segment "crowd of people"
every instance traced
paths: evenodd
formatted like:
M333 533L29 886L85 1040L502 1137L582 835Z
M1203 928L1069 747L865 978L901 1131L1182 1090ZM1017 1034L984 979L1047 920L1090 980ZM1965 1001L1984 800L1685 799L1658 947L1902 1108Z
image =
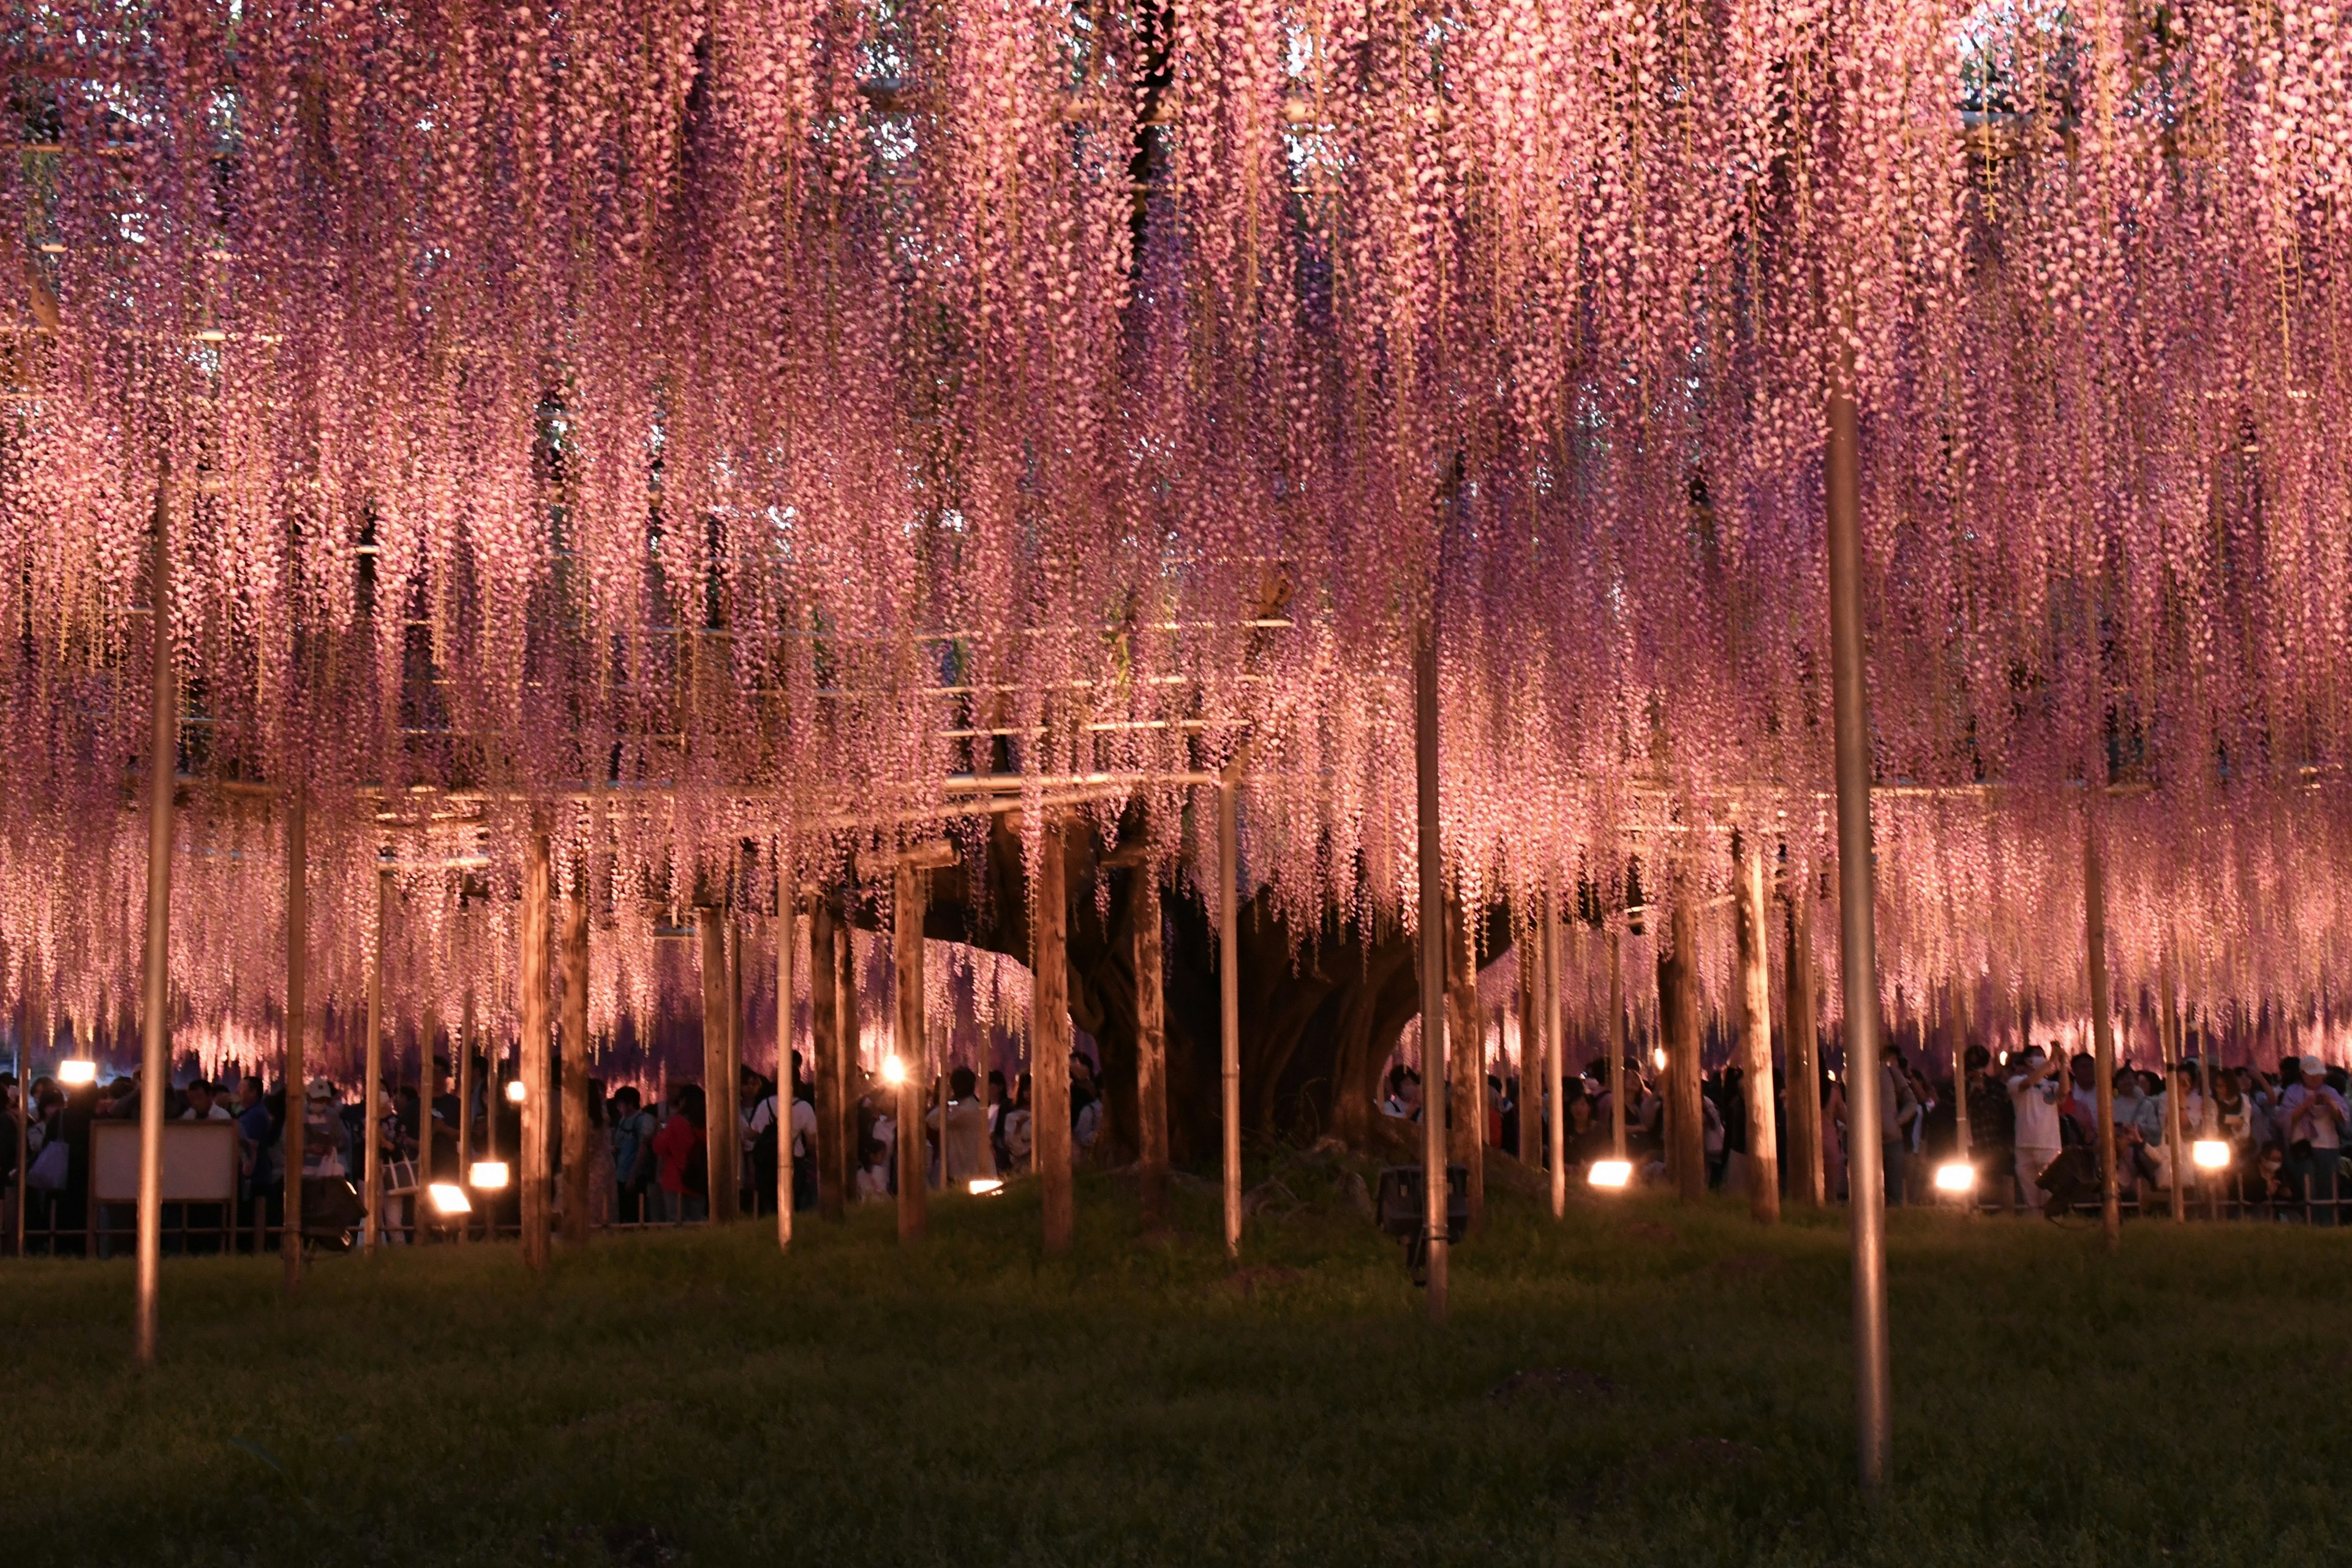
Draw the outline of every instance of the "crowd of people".
M2311 1056L2284 1058L2278 1072L2182 1061L2165 1078L2125 1064L2114 1073L2112 1122L2120 1197L2131 1210L2164 1199L2177 1182L2202 1214L2281 1217L2332 1226L2352 1183L2344 1151L2351 1121L2346 1070ZM1879 1142L1889 1204L1938 1200L1930 1173L1962 1156L1963 1121L1975 1203L2058 1216L2100 1202L2096 1065L2092 1056L2035 1046L1995 1058L1981 1046L1967 1048L1960 1083L1934 1076L1890 1043L1882 1060ZM513 1229L519 1218L513 1187L476 1186L467 1217L436 1215L418 1197L429 1182L468 1184L478 1162L511 1161L522 1137L520 1109L476 1057L467 1115L440 1059L427 1106L414 1081L381 1087L377 1126L387 1240L402 1245L436 1228ZM21 1098L14 1075L0 1073L8 1136L0 1140L0 1226L15 1223L16 1119L29 1098L24 1188L31 1250L118 1250L131 1218L89 1200L90 1139L98 1122L138 1120L143 1087L137 1073L72 1088L41 1076ZM709 1214L708 1098L699 1083L674 1082L653 1095L589 1080L592 1226L692 1223ZM174 1205L166 1225L184 1249L272 1247L284 1220L287 1099L283 1088L250 1075L166 1086L166 1119L233 1123L240 1156L234 1205ZM944 1108L930 1095L921 1131L927 1180L961 1184L1029 1169L1034 1140L1031 1078L957 1068L949 1078ZM814 1091L794 1052L792 1095L747 1068L739 1085L740 1210L772 1213L784 1160L796 1208L817 1205ZM361 1221L367 1117L357 1096L320 1077L300 1094L304 1233L320 1246L343 1247ZM1623 1151L1615 1144L1606 1058L1594 1058L1565 1086L1566 1153L1573 1171L1622 1153L1646 1180L1664 1179L1666 1105L1662 1079L1629 1055ZM855 1089L856 1156L845 1201L888 1200L898 1190L896 1089L863 1073ZM1700 1099L1709 1184L1741 1187L1752 1134L1740 1068L1706 1074ZM1826 1193L1843 1198L1852 1128L1841 1074L1824 1069L1818 1079ZM1088 1159L1102 1131L1104 1107L1092 1058L1073 1053L1069 1112L1073 1159ZM1497 1072L1486 1078L1485 1140L1520 1157L1519 1079ZM1414 1121L1423 1110L1419 1076L1401 1063L1389 1071L1381 1110ZM1789 1127L1786 1074L1774 1071L1775 1128ZM2169 1128L2167 1099L2178 1096L2179 1127Z
M2176 1181L2204 1214L2291 1219L2332 1226L2352 1185L2345 1147L2352 1119L2346 1070L2315 1055L2285 1058L2277 1071L2181 1061L2171 1075L2120 1065L2112 1078L2112 1123L2120 1199L2128 1209L2167 1201ZM2036 1046L1996 1058L1981 1045L1966 1048L1960 1084L1935 1076L1891 1043L1882 1055L1879 1131L1886 1202L1895 1205L1937 1201L1933 1173L1962 1157L1962 1100L1971 1200L1984 1207L2058 1216L2100 1204L2096 1060L2089 1054ZM1565 1144L1570 1169L1582 1174L1597 1160L1626 1157L1645 1181L1664 1180L1666 1106L1662 1080L1632 1055L1625 1058L1625 1148L1616 1147L1607 1058L1594 1058L1565 1083ZM1743 1071L1736 1065L1705 1075L1700 1090L1708 1184L1741 1185L1751 1134ZM1851 1136L1843 1075L1826 1068L1818 1076L1825 1193L1843 1201ZM1520 1079L1496 1072L1486 1077L1485 1140L1518 1158ZM1390 1068L1381 1109L1391 1117L1418 1121L1423 1102L1418 1074L1402 1063ZM1789 1121L1786 1073L1773 1071L1774 1125L1784 1147ZM2168 1131L2168 1096L2179 1096L2178 1143ZM1784 1192L1790 1167L1777 1160ZM2191 1156L2200 1143L2209 1164Z
M461 1107L446 1059L436 1059L436 1089L425 1105L415 1081L379 1088L377 1131L386 1242L402 1246L435 1231L501 1232L520 1224L514 1186L474 1184L477 1165L513 1163L523 1135L520 1108L476 1057L470 1107ZM26 1100L26 1237L30 1251L108 1253L123 1249L132 1223L128 1205L91 1202L91 1145L97 1123L138 1121L143 1087L137 1073L73 1087L37 1076L21 1099L14 1074L0 1073L5 1135L0 1142L0 1230L13 1226L16 1209L16 1121ZM698 1082L670 1082L653 1095L588 1080L591 1225L680 1224L708 1217L709 1192L708 1095ZM166 1120L229 1121L236 1132L238 1169L234 1204L167 1205L167 1246L177 1252L275 1247L285 1216L288 1104L284 1088L247 1073L215 1082L195 1075L164 1089ZM921 1130L927 1179L961 1184L1028 1169L1033 1151L1032 1079L990 1071L984 1094L971 1068L950 1074L944 1108L931 1096ZM341 1249L362 1221L367 1121L363 1101L329 1079L312 1079L300 1095L302 1229L313 1245ZM793 1052L793 1093L781 1098L774 1080L746 1068L739 1083L740 1211L773 1213L782 1161L789 1158L792 1199L799 1209L818 1204L814 1089ZM898 1188L896 1089L862 1071L853 1088L856 1159L845 1201L889 1200ZM1073 1053L1069 1114L1073 1159L1087 1159L1097 1143L1104 1111L1092 1058ZM436 1181L468 1187L470 1213L444 1216L420 1196ZM551 1119L550 1169L561 1169L562 1150Z

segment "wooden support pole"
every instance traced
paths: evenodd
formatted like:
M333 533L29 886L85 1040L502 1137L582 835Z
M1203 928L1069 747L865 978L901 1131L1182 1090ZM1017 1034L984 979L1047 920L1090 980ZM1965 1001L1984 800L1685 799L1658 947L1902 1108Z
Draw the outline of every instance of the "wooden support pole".
M1450 1215L1446 1109L1449 1103L1445 1009L1447 942L1440 810L1438 678L1434 620L1421 626L1415 647L1415 712L1419 992L1423 1064L1423 1147L1426 1308L1432 1323L1442 1323L1447 1315L1450 1266Z
M1540 1168L1543 1138L1542 1095L1545 1030L1542 1002L1544 992L1543 919L1538 900L1537 910L1517 941L1519 953L1517 999L1520 1025L1519 1047L1516 1065L1518 1086L1513 1106L1521 1163L1530 1169Z
M416 1179L410 1204L410 1229L412 1245L422 1246L426 1238L429 1191L433 1179L433 1152L436 1141L433 1123L434 1100L438 1079L434 1069L436 1041L440 1028L436 1005L428 998L420 1025L418 1045L419 1115L417 1139Z
M562 1235L567 1244L580 1246L589 1241L591 1200L589 1050L588 1032L589 924L586 900L574 896L562 900L558 970L561 994L561 1177L562 1195Z
M169 544L171 485L168 466L159 475L151 552L151 722L148 752L149 819L140 1108L141 1171L138 1187L136 1256L136 1360L141 1366L152 1366L157 1353L162 1243L163 1130L170 1068L168 1020L170 910L178 732L176 679L173 661L173 606ZM28 1173L19 1166L20 1184Z
M301 1230L303 1150L303 1110L307 1089L307 791L298 784L289 804L286 826L286 973L283 1013L280 1086L285 1106L281 1141L284 1173L280 1241L284 1286L290 1289L300 1282L304 1258Z
M544 1272L551 1261L549 1155L550 1055L551 858L551 811L534 808L530 831L525 844L518 973L521 1035L518 1066L523 1089L517 1167L522 1256L528 1268Z
M1606 1039L1610 1054L1608 1074L1611 1100L1612 1154L1621 1162L1628 1158L1626 1058L1628 1050L1626 1002L1623 984L1622 934L1612 925L1606 935L1609 969L1609 1009Z
M1476 989L1476 953L1465 910L1458 898L1448 898L1446 910L1448 958L1446 996L1447 1023L1449 1154L1452 1162L1465 1166L1468 1206L1467 1233L1481 1232L1484 1224L1486 1078L1483 1018Z
M790 861L786 860L780 866L776 930L778 1002L776 1066L777 1208L777 1242L780 1249L788 1249L793 1239L793 1115L798 1089L793 1054L793 999L797 917L792 898Z
M895 866L893 882L893 944L897 1049L903 1074L897 1087L898 1226L901 1243L919 1242L927 1233L928 1175L925 1153L924 1105L930 1080L925 1013L924 939L925 874L903 858ZM942 1180L946 1174L949 1131L946 1096L942 1081L939 1133Z
M1749 1198L1752 1216L1761 1223L1777 1223L1780 1215L1777 1120L1774 1097L1765 870L1760 847L1744 837L1738 844L1737 939L1741 990L1740 1049L1748 1123L1747 1152L1750 1183Z
M20 1258L27 1255L26 1231L29 1216L29 1122L34 1110L30 1094L32 1081L30 1048L35 1037L37 1017L46 1022L46 1005L37 1013L30 998L23 1001L24 1025L16 1053L16 1114L13 1134L15 1142L14 1156L13 1229L15 1256Z
M456 1129L456 1179L460 1187L469 1187L473 1142L473 1095L476 1087L473 1068L476 1035L475 998L470 981L463 993L458 1037L453 1043L455 1079L458 1112ZM457 1241L462 1246L471 1241L472 1215L460 1215L456 1226Z
M1159 880L1149 864L1138 864L1129 870L1129 894L1132 914L1133 963L1137 994L1139 1153L1141 1223L1147 1232L1165 1226L1170 1170L1161 903Z
M723 911L706 906L696 910L701 964L703 1069L709 1219L716 1226L736 1218L738 1183L734 1142L735 1122L730 1108L734 1098L728 1050L732 994L729 977Z
M1948 980L1948 1015L1951 1026L1956 1143L1956 1159L1973 1167L1972 1133L1969 1105L1967 1056L1969 1046L1969 1015L1966 1000L1966 986L1963 977L1956 974ZM1972 1186L1964 1201L1969 1207L1974 1208L1976 1189Z
M1050 1254L1067 1251L1075 1239L1069 1076L1072 1026L1067 1005L1066 917L1064 825L1055 818L1044 822L1032 920L1033 946L1032 1102L1033 1153L1041 1182L1045 1249Z
M2189 1167L2188 1148L2184 1140L2179 1069L2185 1056L2181 1012L2179 1005L2177 965L2173 948L2168 940L2162 951L2159 973L2159 1026L2164 1071L2165 1133L2170 1217L2177 1223L2186 1223L2186 1182Z
M835 1101L842 1121L837 1144L842 1163L840 1177L845 1194L854 1197L862 1152L859 1106L863 1092L862 1033L860 1019L861 979L856 961L854 928L844 921L835 926L833 949L836 973L834 999L838 1019L839 1049L833 1064L838 1076Z
M725 1111L730 1176L728 1214L731 1219L741 1217L745 1186L746 1149L741 1099L743 1015L742 975L742 932L740 921L730 915L724 921L727 994L724 1074L720 1099Z
M815 1099L818 1209L823 1219L843 1221L849 1190L845 1178L850 1156L843 1150L843 1058L845 1051L836 997L841 970L836 952L836 924L829 905L820 899L813 906L811 915L812 1067Z
M2095 1094L2103 1231L2107 1246L2117 1245L2120 1234L2119 1188L2115 1150L2113 1091L2114 1047L2105 932L2104 870L2095 816L2090 814L2085 820L2084 852L2084 885L2086 946L2093 1021L2096 1080Z
M1665 1109L1668 1176L1675 1184L1681 1202L1696 1203L1706 1194L1697 996L1696 910L1687 887L1677 883L1670 921L1670 942L1659 945L1657 970L1660 1041L1665 1051Z
M1560 962L1560 923L1551 893L1547 892L1541 903L1544 983L1545 1083L1551 1208L1556 1218L1564 1217L1567 1204L1568 1167L1566 1153L1567 1117L1565 1108L1566 1047L1561 1001Z
M1243 1229L1240 1016L1239 1010L1237 792L1235 774L1228 769L1216 786L1219 818L1219 939L1221 1104L1223 1231L1228 1257L1237 1256Z
M1805 889L1793 877L1787 890L1788 940L1784 967L1784 1048L1790 1126L1787 1156L1790 1165L1789 1195L1793 1204L1818 1209L1826 1204L1824 1152L1818 1053L1817 1006L1811 952L1811 901Z
M363 1151L362 1154L364 1217L362 1231L362 1256L373 1256L383 1234L383 1213L386 1200L381 1149L383 1070L383 972L391 884L390 871L380 866L377 872L374 929L366 993L366 1036L362 1091Z

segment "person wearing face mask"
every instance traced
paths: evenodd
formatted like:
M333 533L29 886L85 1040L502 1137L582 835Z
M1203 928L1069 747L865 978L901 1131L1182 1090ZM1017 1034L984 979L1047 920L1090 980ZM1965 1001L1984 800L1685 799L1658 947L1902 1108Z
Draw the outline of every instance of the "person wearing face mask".
M2280 1098L2279 1113L2284 1146L2294 1161L2312 1224L2327 1227L2336 1225L2337 1173L2346 1123L2352 1119L2352 1111L2336 1090L2327 1085L2326 1063L2315 1054L2302 1058L2299 1081Z

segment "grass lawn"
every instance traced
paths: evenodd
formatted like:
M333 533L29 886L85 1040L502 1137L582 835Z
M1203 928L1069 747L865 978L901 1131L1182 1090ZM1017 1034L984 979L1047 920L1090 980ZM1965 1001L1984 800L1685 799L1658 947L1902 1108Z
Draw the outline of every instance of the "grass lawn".
M1129 1190L1114 1177L1082 1180L1076 1256L1044 1261L1032 1194L935 1203L931 1240L902 1251L887 1208L803 1232L786 1258L763 1226L604 1240L532 1281L510 1246L323 1260L298 1297L281 1296L275 1260L167 1260L162 1369L131 1369L129 1264L0 1260L0 1326L12 1347L0 1428L0 1559L12 1563L2321 1563L2351 1548L2352 1233L2138 1222L2110 1257L2095 1231L1914 1212L1891 1216L1896 1483L1874 1514L1853 1493L1846 1237L1835 1216L1759 1230L1739 1207L1580 1200L1565 1223L1501 1194L1487 1234L1456 1249L1453 1321L1430 1330L1398 1256L1318 1169L1294 1161L1280 1173L1303 1205L1255 1224L1238 1272L1220 1255L1213 1198L1181 1194L1176 1235L1141 1237Z

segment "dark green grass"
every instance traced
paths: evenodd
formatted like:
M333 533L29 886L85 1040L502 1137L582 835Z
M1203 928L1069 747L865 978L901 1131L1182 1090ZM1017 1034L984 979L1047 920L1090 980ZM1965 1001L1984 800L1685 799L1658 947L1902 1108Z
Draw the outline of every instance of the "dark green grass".
M938 1204L928 1245L902 1251L884 1208L835 1228L806 1222L791 1257L777 1257L765 1226L603 1241L532 1281L509 1246L325 1260L297 1297L281 1296L274 1260L168 1262L162 1368L143 1376L130 1367L127 1265L0 1261L0 1326L12 1348L0 1436L0 1558L12 1563L2321 1563L2349 1546L2352 1233L2138 1223L2110 1257L2094 1231L1905 1212L1891 1223L1896 1480L1874 1514L1853 1493L1845 1232L1833 1219L1757 1229L1738 1207L1582 1202L1559 1225L1523 1199L1498 1198L1489 1234L1458 1249L1452 1322L1431 1331L1395 1252L1313 1167L1281 1173L1305 1206L1255 1224L1239 1276L1220 1255L1210 1201L1182 1196L1174 1237L1140 1237L1129 1188L1107 1177L1082 1181L1076 1255L1044 1261L1030 1195ZM1568 1368L1571 1386L1494 1396L1512 1373Z

